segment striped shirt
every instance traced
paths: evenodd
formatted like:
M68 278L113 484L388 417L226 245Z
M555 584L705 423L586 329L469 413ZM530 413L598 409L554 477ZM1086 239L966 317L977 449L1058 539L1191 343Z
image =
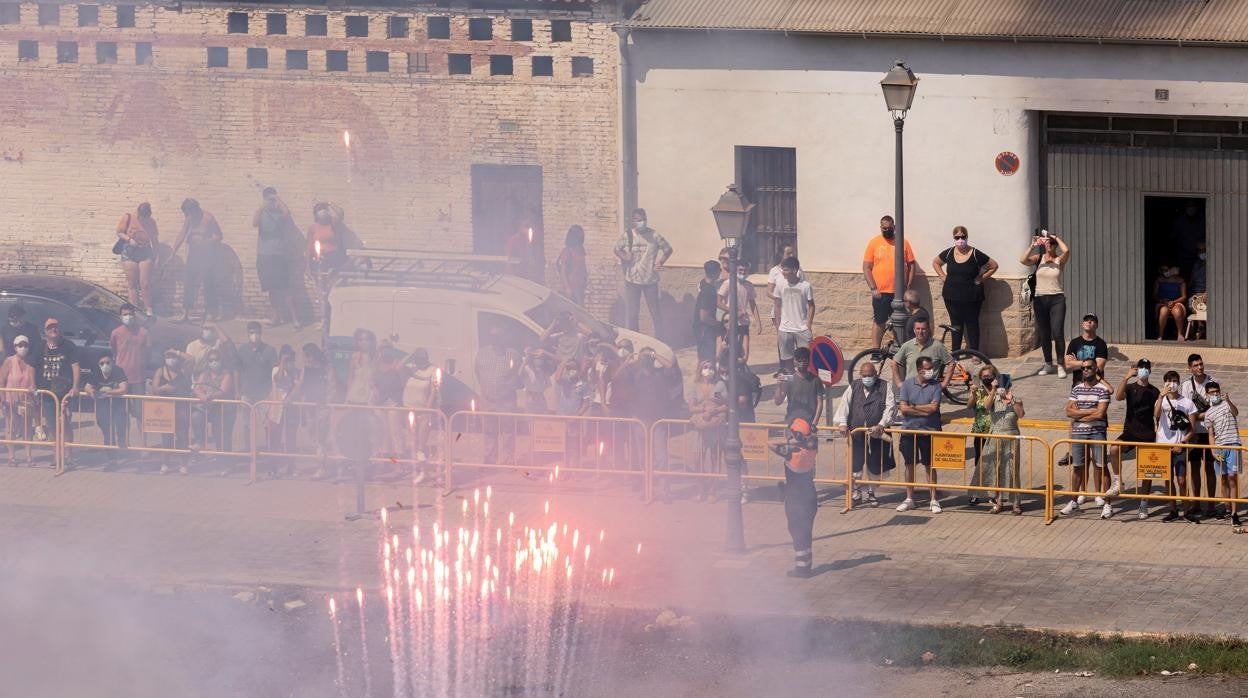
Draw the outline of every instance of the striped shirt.
M1240 440L1236 418L1233 413L1229 404L1224 401L1219 404L1211 406L1205 413L1203 424L1214 436L1214 444L1219 445L1238 445Z
M1080 410L1087 410L1096 408L1101 403L1110 403L1111 391L1101 383L1090 385L1086 383L1079 383L1070 390L1069 401L1075 403L1075 407ZM1107 428L1107 416L1094 421L1071 421L1071 433L1072 437L1086 436L1096 432L1104 432Z

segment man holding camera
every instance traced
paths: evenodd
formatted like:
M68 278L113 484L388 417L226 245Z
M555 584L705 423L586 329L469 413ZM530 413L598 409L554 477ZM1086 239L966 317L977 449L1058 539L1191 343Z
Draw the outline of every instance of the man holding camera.
M1154 415L1157 425L1156 442L1171 445L1170 465L1173 485L1169 493L1179 497L1185 496L1187 489L1187 461L1184 444L1193 441L1192 421L1197 410L1196 406L1188 397L1181 395L1179 388L1179 374L1172 370L1165 374L1162 394L1155 404ZM1162 519L1166 522L1177 520L1181 515L1178 500L1171 500L1170 512ZM1200 523L1196 513L1198 505L1194 503L1182 517L1192 523ZM1139 493L1147 495L1151 490L1151 480L1144 479L1140 483ZM1140 519L1147 518L1147 500L1141 500Z

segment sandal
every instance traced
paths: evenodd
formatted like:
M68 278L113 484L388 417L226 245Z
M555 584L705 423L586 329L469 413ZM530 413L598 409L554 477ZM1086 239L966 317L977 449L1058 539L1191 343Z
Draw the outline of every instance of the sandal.
M1003 507L998 503L994 503L991 508L989 512L991 514L997 514L1001 512Z

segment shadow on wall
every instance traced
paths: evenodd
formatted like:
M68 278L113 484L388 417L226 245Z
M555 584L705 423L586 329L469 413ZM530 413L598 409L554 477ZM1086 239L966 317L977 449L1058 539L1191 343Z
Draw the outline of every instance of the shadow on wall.
M656 333L649 309L643 297L641 302L639 331L659 339L675 350L694 345L692 326L693 309L696 300L692 294L684 293L679 300L670 292L663 290L661 285L659 301L662 315L661 325ZM619 327L627 327L624 296L621 288L611 306L608 315L609 323Z
M242 263L236 251L228 244L222 244L219 255L217 286L222 314L225 319L232 319L241 315L243 311L243 287L245 280Z

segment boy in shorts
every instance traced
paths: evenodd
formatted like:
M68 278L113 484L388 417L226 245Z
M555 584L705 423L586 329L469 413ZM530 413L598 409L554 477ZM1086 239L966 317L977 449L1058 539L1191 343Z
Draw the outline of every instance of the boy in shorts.
M1237 423L1238 409L1227 395L1221 393L1220 386L1216 381L1209 381L1204 387L1210 406L1204 414L1203 422L1209 433L1211 445L1224 447L1237 447L1241 445ZM1215 463L1215 469L1221 478L1224 494L1229 498L1238 497L1238 476L1242 467L1241 451L1235 448L1213 448L1212 453ZM1233 526L1238 527L1242 526L1240 518L1237 513L1237 504L1232 500L1229 506Z

